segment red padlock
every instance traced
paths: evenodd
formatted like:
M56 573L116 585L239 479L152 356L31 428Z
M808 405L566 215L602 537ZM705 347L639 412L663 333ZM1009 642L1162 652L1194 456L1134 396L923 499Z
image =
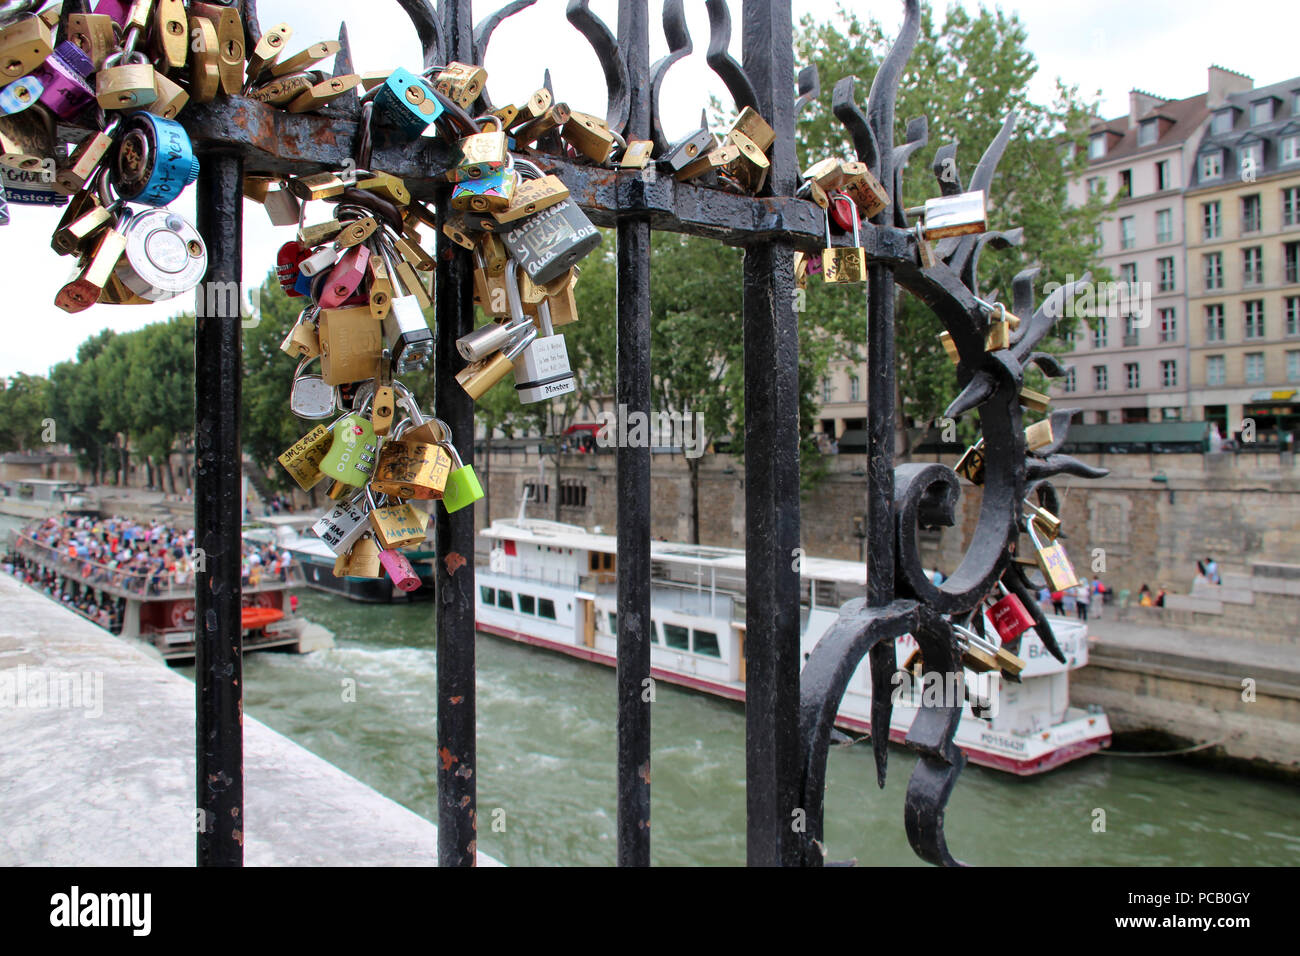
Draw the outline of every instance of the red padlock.
M1007 590L1005 585L999 584L1004 596L990 607L988 616L999 635L1003 644L1010 644L1034 624L1033 618L1018 597Z
M393 550L381 550L379 557L380 562L395 586L402 591L410 592L418 588L421 582L406 556L399 551Z
M853 233L855 228L855 219L860 220L857 204L847 194L840 192L833 192L830 211L832 219L840 228L849 233Z
M302 297L303 293L296 290L295 285L299 276L299 263L310 255L311 251L302 246L298 241L292 240L282 245L277 255L276 266L277 279L288 297Z

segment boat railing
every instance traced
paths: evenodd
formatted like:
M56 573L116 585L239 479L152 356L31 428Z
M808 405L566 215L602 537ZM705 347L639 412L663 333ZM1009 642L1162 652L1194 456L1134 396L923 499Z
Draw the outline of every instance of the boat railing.
M14 551L38 562L44 567L95 589L119 596L140 599L184 599L194 597L194 573L172 571L152 572L114 567L79 557L70 557L66 550L39 542L29 535L20 532L15 535ZM303 585L303 578L300 566L295 561L281 578L280 572L250 574L243 581L244 594L279 590Z

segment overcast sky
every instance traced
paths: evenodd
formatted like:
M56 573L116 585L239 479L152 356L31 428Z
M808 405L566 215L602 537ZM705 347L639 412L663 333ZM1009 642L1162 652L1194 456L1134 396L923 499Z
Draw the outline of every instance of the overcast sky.
M1300 73L1295 43L1300 18L1294 0L1252 0L1235 8L1204 0L1011 0L996 5L1021 17L1040 69L1032 90L1039 100L1049 100L1058 76L1087 96L1100 95L1103 116L1111 117L1128 112L1128 91L1135 87L1172 99L1195 95L1205 90L1207 67L1213 63L1254 76L1257 86L1278 82ZM51 365L74 355L77 344L105 326L124 332L193 308L192 295L149 306L97 306L73 316L53 307L53 297L72 271L73 259L57 257L48 244L59 210L10 204L11 224L0 228L0 262L6 262L0 376L22 371L44 375ZM566 0L543 0L499 26L488 52L489 92L496 103L520 102L541 84L543 68L550 66L557 97L580 111L605 114L603 77L591 47L562 19ZM709 27L703 2L689 2L687 18L696 53L675 65L664 83L665 119L671 135L692 129L711 92L727 103L725 89L703 62ZM363 15L351 14L348 24L358 71L402 65L416 70L421 62L418 41L398 5L390 0L370 0ZM312 42L337 36L337 21L357 8L353 3L294 0L260 0L259 15L263 28L284 20L296 30L287 48L293 53ZM244 272L254 285L272 268L277 247L292 237L293 229L271 227L261 206L245 203ZM866 17L876 13L891 33L897 28L903 4L897 2L846 0L841 5ZM837 3L794 0L795 16L833 17ZM662 3L652 0L651 60L667 52L657 16ZM617 0L593 0L591 8L615 29ZM740 2L733 0L733 53L740 59ZM194 221L192 187L172 207ZM477 19L504 5L504 0L474 2ZM311 220L329 215L323 204ZM976 10L980 4L963 0L961 6ZM825 92L836 78L822 77Z

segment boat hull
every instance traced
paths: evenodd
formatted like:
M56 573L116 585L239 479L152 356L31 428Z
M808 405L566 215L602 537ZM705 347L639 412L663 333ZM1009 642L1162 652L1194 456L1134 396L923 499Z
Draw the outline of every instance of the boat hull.
M333 573L333 564L326 565L299 554L305 585L313 589L343 596L353 601L382 604L428 600L432 598L434 591L433 572L419 569L422 586L408 593L395 588L387 575L380 578L337 577Z

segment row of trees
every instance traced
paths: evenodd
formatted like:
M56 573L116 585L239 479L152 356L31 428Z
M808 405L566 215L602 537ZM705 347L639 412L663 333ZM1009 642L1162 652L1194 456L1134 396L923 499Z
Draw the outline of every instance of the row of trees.
M1077 208L1066 202L1066 184L1087 165L1083 142L1091 109L1074 90L1059 85L1054 104L1035 104L1027 91L1037 68L1019 19L996 11L971 14L954 5L941 26L927 7L917 47L899 92L897 141L902 142L907 117L928 116L930 146L916 157L905 180L904 205L918 205L939 191L928 169L933 151L946 142L959 142L959 164L967 177L1011 108L1022 116L990 194L990 229L1024 227L1024 246L982 258L980 282L989 295L1009 300L1011 278L1031 262L1041 265L1040 284L1096 268L1096 228L1107 208L1099 198ZM102 332L79 346L76 360L55 366L48 380L19 375L0 396L0 448L31 447L42 406L97 479L124 472L129 446L153 468L189 441L193 426L193 316L184 316L131 333ZM743 452L742 250L695 238L657 232L652 238L652 362L655 409L700 413L710 438L729 438L732 450ZM497 386L478 403L478 419L490 435L559 435L572 421L593 421L599 405L615 394L617 273L614 235L608 232L602 245L583 262L577 297L581 321L562 330L579 387L575 394L522 407L509 384ZM243 432L245 449L278 487L289 487L274 459L308 429L287 410L293 364L278 348L304 301L285 297L271 273L261 288L259 322L244 332ZM879 22L842 12L831 22L805 18L797 32L797 61L818 63L826 89L800 121L798 151L803 167L829 155L851 158L843 130L830 111L831 88L838 77L855 74L863 97L890 42ZM862 359L865 343L864 287L828 285L811 280L800 317L800 382L805 486L817 484L823 467L812 440L821 381L832 361ZM955 371L937 341L940 323L921 303L900 292L897 326L899 424L932 421L956 392ZM425 409L432 403L430 372L408 377ZM696 492L700 458L687 459ZM698 530L698 493L691 523Z

